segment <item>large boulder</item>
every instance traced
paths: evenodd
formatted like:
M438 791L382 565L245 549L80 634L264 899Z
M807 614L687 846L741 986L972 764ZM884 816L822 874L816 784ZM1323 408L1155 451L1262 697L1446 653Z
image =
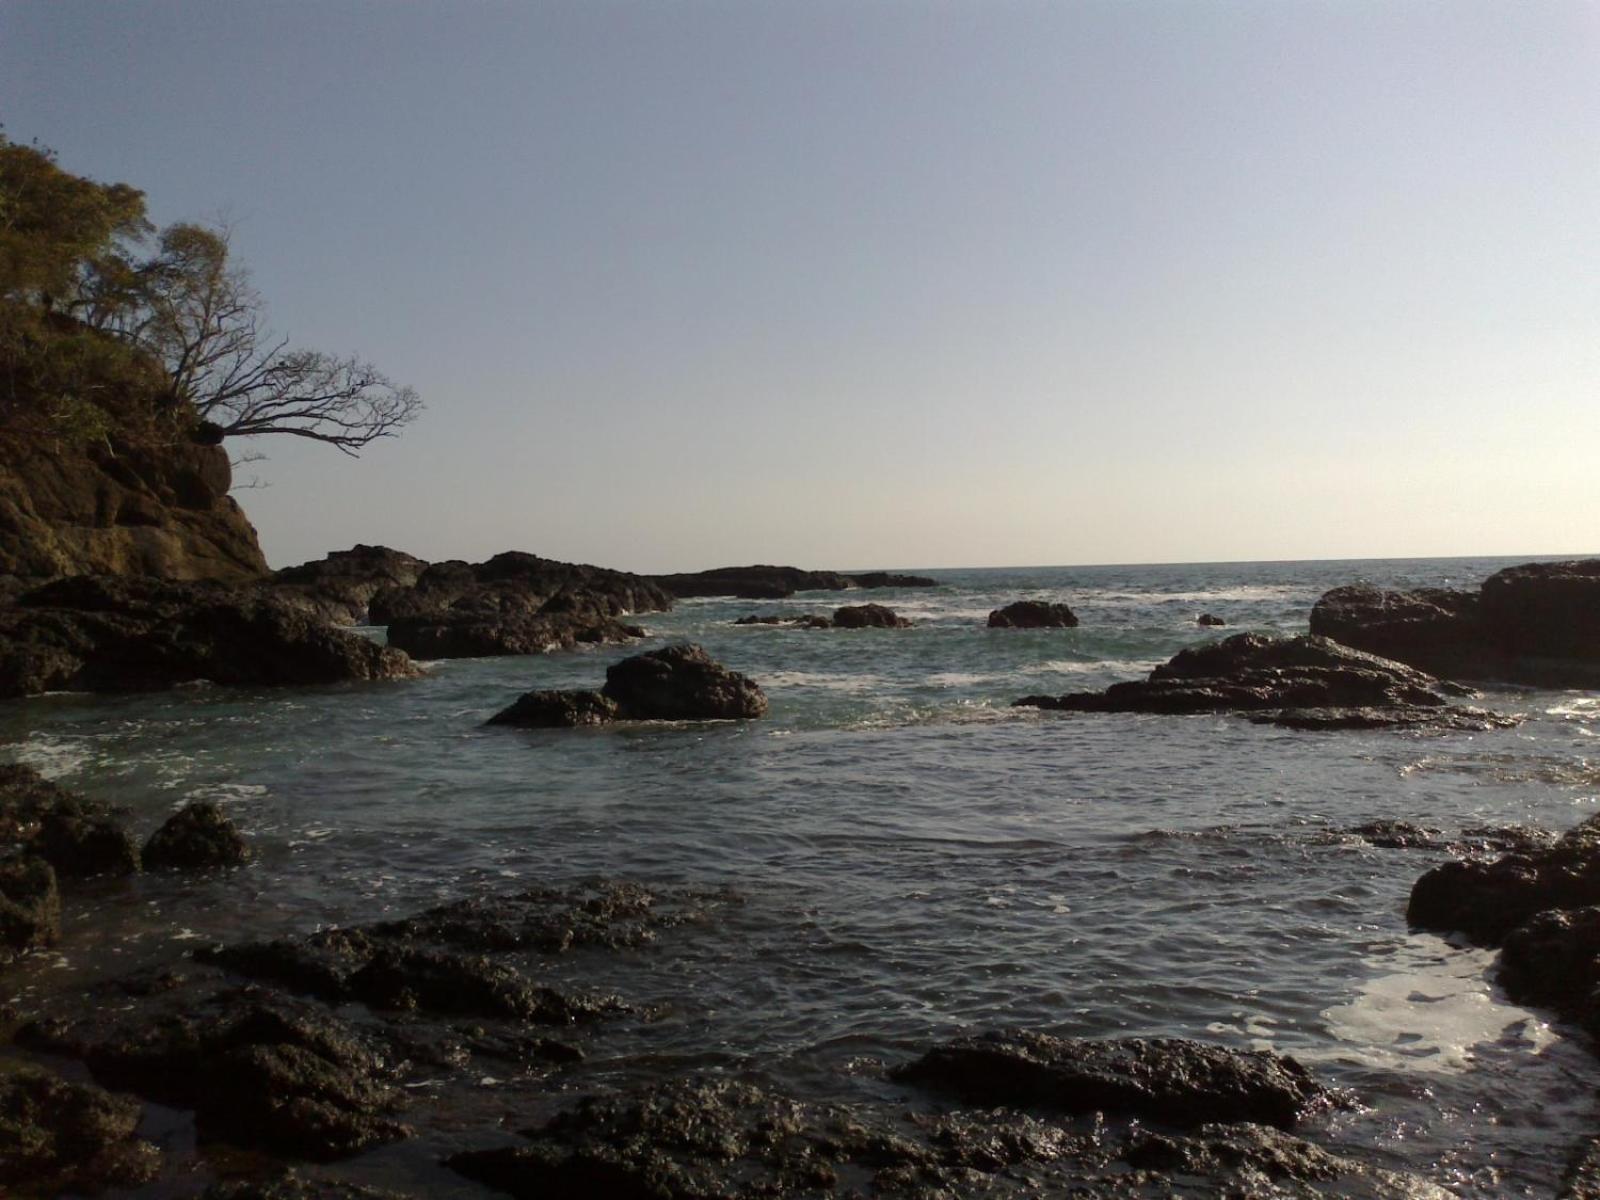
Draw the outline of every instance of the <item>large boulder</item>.
M46 1198L69 1194L94 1194L109 1188L134 1188L150 1181L160 1172L160 1155L157 1147L135 1135L143 1111L140 1103L90 1085L71 1083L32 1068L0 1074L0 1189L6 1196Z
M841 629L884 628L909 628L914 624L911 620L899 616L891 609L882 605L870 604L843 606L836 609L832 616L833 627Z
M249 846L216 803L208 801L190 802L165 821L146 842L142 853L143 865L149 870L200 870L240 865L252 858Z
M989 614L987 625L991 628L1068 628L1078 626L1079 620L1067 604L1033 600L1021 600L993 611Z
M715 662L697 644L674 645L628 658L608 668L603 693L616 703L622 715L630 719L674 720L693 719L746 719L762 717L767 711L767 699L754 681Z
M48 862L38 857L24 856L0 860L0 963L7 962L26 950L54 945L60 935L60 901L55 872Z
M61 877L81 877L106 874L126 874L139 870L140 858L137 845L116 819L117 815L109 806L89 800L43 778L35 769L22 764L0 764L0 842L23 843L29 852L48 862Z
M1321 596L1311 612L1311 632L1448 677L1552 687L1600 687L1600 559L1522 565L1504 569L1487 579L1477 591L1428 589L1400 592L1359 585L1337 588Z
M411 677L417 670L403 653L330 626L291 603L261 592L208 584L79 575L26 592L15 605L0 610L0 698L53 690L126 691L156 690L202 680L231 685L296 685Z
M1402 664L1349 648L1315 635L1281 639L1245 632L1208 645L1188 648L1151 672L1147 680L1118 683L1102 692L1022 697L1015 705L1080 712L1243 713L1253 720L1306 729L1439 727L1487 730L1516 723L1514 719L1450 704L1450 698L1471 693Z
M1295 1060L1262 1051L1240 1051L1178 1039L1130 1039L1107 1041L1062 1038L1021 1030L1001 1030L959 1038L935 1048L896 1072L897 1079L952 1093L972 1104L1043 1109L1072 1114L1115 1112L1178 1126L1196 1126L1209 1122L1253 1121L1288 1129L1304 1116L1331 1108L1337 1099Z
M615 720L666 720L749 719L763 716L767 710L766 696L752 680L717 663L698 645L679 644L633 656L609 667L602 691L529 691L487 723L548 728L603 725Z

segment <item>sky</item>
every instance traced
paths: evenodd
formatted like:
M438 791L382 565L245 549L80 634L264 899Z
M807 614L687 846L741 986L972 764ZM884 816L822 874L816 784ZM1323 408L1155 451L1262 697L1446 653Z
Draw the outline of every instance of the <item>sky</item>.
M1209 0L1041 2L914 0L192 3L8 0L0 8L0 119L9 138L52 146L68 171L143 188L155 222L224 218L278 329L298 345L370 359L428 403L417 422L356 458L285 436L230 444L268 459L242 468L237 492L274 567L364 542L473 561L507 549L646 572L760 561L839 569L1600 552L1600 5L1533 0Z

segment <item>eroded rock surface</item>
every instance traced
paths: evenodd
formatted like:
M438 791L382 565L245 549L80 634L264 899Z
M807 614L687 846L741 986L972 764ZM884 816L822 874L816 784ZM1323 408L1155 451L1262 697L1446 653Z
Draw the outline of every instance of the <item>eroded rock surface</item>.
M1471 693L1413 668L1315 636L1277 638L1245 632L1212 644L1186 649L1152 672L1146 680L1114 684L1103 692L1024 697L1016 705L1081 712L1238 713L1256 721L1306 729L1441 728L1484 730L1515 725L1518 719L1451 704L1449 699Z

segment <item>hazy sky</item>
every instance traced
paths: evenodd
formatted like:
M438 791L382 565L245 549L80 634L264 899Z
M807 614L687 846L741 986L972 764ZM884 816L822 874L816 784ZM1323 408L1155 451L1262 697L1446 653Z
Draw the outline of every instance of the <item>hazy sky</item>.
M256 439L268 488L238 492L276 566L366 540L433 557L482 557L509 548L645 571L764 561L846 568L1600 551L1600 4L1455 0L1043 3L830 0L606 3L5 3L0 6L0 117L12 139L50 144L68 170L143 187L157 222L227 214L277 327L303 345L367 357L426 396L425 416L358 460L289 438Z

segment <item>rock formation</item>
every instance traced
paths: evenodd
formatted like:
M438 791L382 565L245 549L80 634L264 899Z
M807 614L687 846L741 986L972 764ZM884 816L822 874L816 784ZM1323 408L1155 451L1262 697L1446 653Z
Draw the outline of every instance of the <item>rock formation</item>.
M697 572L655 576L654 580L678 598L726 596L744 599L782 599L801 591L837 591L855 588L918 588L939 586L936 580L925 577L877 572L850 574L827 571L808 571L793 567L765 565L726 567Z
M615 720L753 719L765 715L767 699L755 682L714 662L700 646L674 645L628 658L608 668L605 686L599 691L538 691L527 693L495 716L488 723L535 727L573 727L605 724Z
M332 552L322 559L283 569L274 573L267 584L276 595L298 601L314 612L335 623L356 624L366 623L369 603L374 595L387 588L406 589L414 586L429 564L411 555L385 547L359 544L349 550Z
M1078 626L1079 620L1067 604L1033 600L1021 600L989 613L987 624L989 628L1068 628Z

